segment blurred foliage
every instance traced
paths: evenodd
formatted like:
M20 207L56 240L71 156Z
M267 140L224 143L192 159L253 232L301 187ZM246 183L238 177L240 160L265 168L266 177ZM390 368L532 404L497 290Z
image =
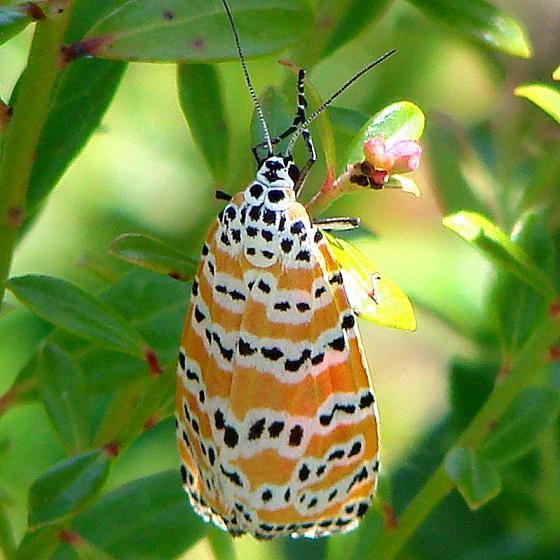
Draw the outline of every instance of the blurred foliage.
M388 459L381 478L377 505L354 534L314 541L285 539L261 544L248 536L235 541L194 516L181 490L172 419L176 348L188 296L188 281L206 228L220 207L211 196L216 187L233 193L252 178L251 102L240 72L234 43L220 0L126 1L4 1L0 1L0 142L0 274L8 292L0 318L0 556L7 559L274 558L554 559L560 556L559 318L560 162L558 155L560 94L550 75L559 65L558 6L553 2L425 0L402 1L326 0L230 0L257 90L266 85L262 101L274 133L286 126L285 99L293 99L294 77L275 61L280 57L309 69L312 106L332 92L361 67L395 46L399 52L360 80L314 124L320 156L308 182L317 191L327 173L347 162L345 154L370 116L395 101L408 99L428 112L419 202L400 193L363 194L337 201L328 212L361 216L366 229L376 229L379 239L363 233L355 242L406 287L419 314L420 349L400 332L393 356L407 376L376 372L384 430ZM433 354L441 354L450 403L433 402ZM406 434L390 429L409 418ZM181 106L191 138L177 116ZM175 67L178 95L170 94ZM126 66L129 61L168 63ZM80 269L70 265L80 253Z

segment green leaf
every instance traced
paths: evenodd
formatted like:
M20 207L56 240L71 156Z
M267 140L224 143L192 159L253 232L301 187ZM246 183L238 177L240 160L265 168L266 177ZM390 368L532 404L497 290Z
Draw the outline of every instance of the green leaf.
M449 370L449 391L452 410L452 419L457 432L465 429L489 396L495 384L495 379L500 365L477 359L470 359L459 357L454 357Z
M31 18L27 16L20 10L15 7L5 6L0 6L0 45L6 42L12 37L20 32L31 22Z
M84 375L72 356L60 347L49 342L43 350L40 361L41 367L40 371L41 391L44 404L50 419L69 453L74 454L84 450L90 439L90 420L89 403L86 397Z
M175 360L177 356L177 346L190 293L189 287L170 278L141 269L137 269L112 286L105 292L101 294L101 299L122 315L130 318L131 323L139 330L152 348L156 349L162 361Z
M293 105L279 87L273 86L267 86L261 92L259 96L259 102L261 106L269 132L273 137L282 132L291 124L293 118L294 110ZM263 129L262 124L257 117L256 112L254 112L251 122L251 137L253 146L263 142Z
M179 99L181 107L195 143L205 159L218 187L222 187L224 183L229 151L229 135L223 102L221 83L215 67L207 64L179 64L177 76Z
M413 103L405 101L392 104L381 111L368 120L358 133L349 147L345 160L347 164L364 160L363 145L366 140L376 136L381 136L387 144L393 144L402 140L418 140L423 134L425 119L423 112Z
M34 530L46 526L63 522L74 515L89 503L97 496L104 484L110 469L110 460L107 454L102 450L93 450L62 461L52 467L32 483L29 494L28 515L28 522L30 529Z
M187 498L181 487L178 470L169 470L136 480L105 495L90 509L79 516L72 527L87 540L121 560L176 558L204 536L207 526L189 507Z
M378 19L390 4L390 0L376 0L374 3L369 0L353 0L350 2L345 2L344 14L331 33L324 51L323 56L326 57L355 38L364 30Z
M416 321L411 303L407 297L397 285L379 273L375 266L355 247L343 239L337 238L325 232L330 247L344 275L344 286L352 308L357 309L359 317L379 325L413 331L416 329Z
M117 558L109 554L100 548L82 539L73 548L79 560L118 560Z
M516 96L526 98L544 111L553 118L556 122L560 124L560 93L557 89L545 84L537 84L539 83L520 86L514 89L514 93Z
M548 298L555 298L555 290L549 278L537 267L523 250L495 225L486 218L473 212L459 212L443 219L443 224L450 229L455 232L482 252L497 265L510 272Z
M501 417L497 425L493 427L481 450L491 460L500 464L509 463L520 458L531 450L543 436L558 416L559 411L560 399L558 392L552 388L532 386L525 389L518 395Z
M197 265L196 261L183 254L172 246L158 239L147 235L129 233L121 235L112 242L109 248L110 254L123 260L149 270L178 279L185 280L193 278Z
M476 40L492 48L513 56L527 58L531 56L532 47L528 35L519 22L484 0L470 0L466 2L461 0L410 0L413 4L423 11L428 18L436 20L448 26L454 31Z
M28 529L21 540L14 556L12 560L49 560L60 544L58 537L61 526L53 525L34 530Z
M496 196L497 184L493 178L477 152L473 147L473 143L466 130L450 117L445 115L434 115L429 122L426 136L430 152L434 157L430 158L431 170L435 177L432 184L435 189L439 207L444 214L448 214L462 210L466 210L491 215L496 203Z
M214 525L209 525L207 531L207 535L206 537L212 550L213 554L215 560L237 560L238 556L232 539L230 535Z
M72 333L90 340L94 340L122 352L138 356L144 356L144 351L147 345L136 329L113 309L69 282L51 277L39 275L28 275L10 279L6 285L18 299L40 317Z
M491 317L496 324L501 346L505 354L511 356L516 354L533 332L535 327L548 313L548 301L528 285L506 270L500 269L495 274L489 287L488 307ZM557 260L554 245L542 216L535 213L527 213L514 225L512 240L524 250L533 263L537 265L543 273L553 277Z
M16 547L15 539L11 525L10 518L3 504L3 500L0 498L0 552L4 554L5 558L13 558ZM2 489L0 489L0 494L3 494Z
M97 22L84 38L94 49L95 56L102 58L149 61L213 62L238 58L232 31L221 3L209 3L205 0L192 0L187 3L182 0L168 0L164 6L157 2L139 0L135 2L124 2L107 16ZM302 40L309 31L312 24L312 13L308 3L303 0L286 0L280 4L273 0L262 0L257 3L246 0L240 0L232 6L233 15L245 55L249 57L273 53Z
M58 77L46 122L42 130L30 179L27 197L27 210L30 215L37 210L40 204L51 191L74 158L98 126L111 100L126 67L123 63L84 59L72 62Z
M451 480L456 484L457 488L465 500L470 509L476 510L501 492L501 482L499 474L493 463L475 450L468 448L454 447L445 458L444 467L445 471Z

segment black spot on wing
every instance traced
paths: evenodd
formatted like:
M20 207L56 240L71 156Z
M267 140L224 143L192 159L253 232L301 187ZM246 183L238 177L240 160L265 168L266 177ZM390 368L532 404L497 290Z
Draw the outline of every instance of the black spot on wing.
M231 425L226 425L224 429L224 442L228 447L233 448L236 446L239 440L239 435L235 429Z
M270 285L265 282L264 280L260 279L257 285L258 289L264 293L266 293L266 294L270 293L271 289Z
M291 307L290 303L287 301L283 301L279 302L276 302L273 306L275 310L282 311L286 311L290 309Z
M284 353L278 347L274 347L270 348L262 347L261 350L261 354L266 358L272 361L276 361L283 357Z
M289 441L289 445L294 447L300 445L303 438L304 433L302 425L297 424L290 430Z
M220 470L224 476L225 476L232 482L237 486L242 487L243 487L243 484L238 472L234 471L228 471L222 466L224 465L220 465Z
M326 292L326 288L323 286L321 286L315 290L314 295L315 298L318 299Z
M260 438L263 432L265 427L266 420L265 418L261 418L251 425L248 435L248 440L255 440Z
M352 446L352 447L349 452L348 451L347 457L351 457L356 455L359 454L362 448L362 445L360 441L356 441Z
M362 409L367 408L373 404L375 400L373 395L371 391L368 390L360 399L359 404L359 408Z
M337 272L332 275L329 279L329 283L333 285L337 284L342 286L343 282L342 272Z
M340 336L334 339L328 343L329 347L331 347L333 350L342 351L345 349L345 345L346 345L344 334L341 334Z
M302 482L306 481L309 477L310 473L310 471L309 467L305 464L303 464L300 468L298 475L299 480Z
M258 351L256 347L252 347L249 343L240 337L238 341L238 346L239 354L242 356L249 356L254 354Z
M292 360L286 360L284 364L286 371L293 372L297 372L311 356L311 349L304 349L300 357L296 359Z
M274 438L278 437L284 428L285 424L283 421L273 421L268 428L269 437Z
M350 415L355 413L356 409L355 405L351 404L342 404L338 403L333 406L331 413L327 414L320 415L319 420L322 426L328 426L331 422L334 416L337 411L343 412Z
M364 480L368 478L368 474L366 469L364 466L352 479L348 487L347 492L348 494L354 486Z
M343 329L349 329L355 326L355 319L353 315L354 314L349 313L343 317L341 325Z
M195 306L194 311L194 317L197 323L201 323L206 317L202 311L200 310L198 306Z
M185 355L183 351L180 351L179 354L178 358L179 364L182 370L184 371L186 367L186 359Z

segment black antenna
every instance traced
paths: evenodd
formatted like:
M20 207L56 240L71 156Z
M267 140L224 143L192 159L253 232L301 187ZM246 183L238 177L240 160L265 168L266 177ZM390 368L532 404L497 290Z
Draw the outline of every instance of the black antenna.
M358 79L372 68L380 63L396 52L396 49L392 49L380 57L363 68L352 77L342 86L337 90L303 122L298 124L298 126L291 137L286 150L290 154L296 141L308 127L332 102Z
M265 138L265 144L268 150L268 156L273 156L273 150L271 138L262 108L259 102L253 86L250 77L241 46L240 40L236 29L232 14L226 0L222 0L225 9L227 14L234 37L239 58L243 69L244 77L257 113L258 120L259 120L262 127Z

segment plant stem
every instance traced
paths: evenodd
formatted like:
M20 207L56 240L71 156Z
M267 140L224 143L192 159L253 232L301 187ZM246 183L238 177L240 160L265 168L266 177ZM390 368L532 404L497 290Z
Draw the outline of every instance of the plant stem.
M492 427L523 388L531 383L547 362L549 350L560 336L560 318L553 319L546 317L536 328L516 358L506 377L496 385L486 402L470 424L456 442L455 447L465 446L475 448L483 442ZM385 534L372 548L369 555L372 560L390 560L395 558L404 545L429 514L455 486L446 474L442 462L408 506L400 517L397 528Z
M12 108L13 114L4 134L2 152L0 159L0 304L5 290L5 281L9 274L14 248L20 228L25 219L26 199L29 182L39 140L48 112L52 92L60 69L60 51L67 28L70 15L70 6L63 13L53 18L47 18L37 22L27 65L20 79Z

